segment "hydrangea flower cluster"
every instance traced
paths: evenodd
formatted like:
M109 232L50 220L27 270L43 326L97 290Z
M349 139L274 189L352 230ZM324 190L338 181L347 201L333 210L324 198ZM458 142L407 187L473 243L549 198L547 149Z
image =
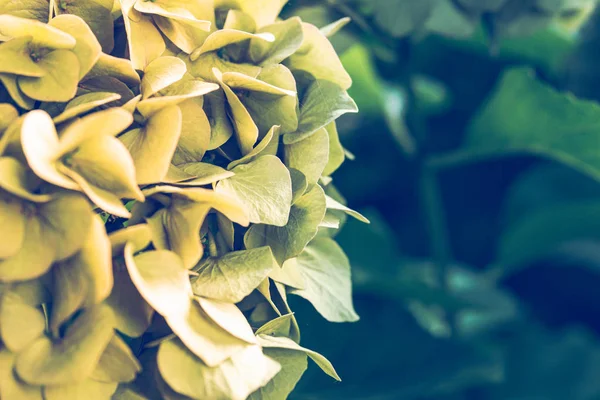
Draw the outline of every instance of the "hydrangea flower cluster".
M352 83L327 37L343 27L345 19L320 29L297 18L278 19L284 0L0 0L0 383L1 399L235 399L286 399L306 368L308 357L334 379L340 379L324 356L300 346L299 327L286 299L293 294L307 299L329 322L355 321L348 260L333 238L348 215L366 222L365 217L346 207L330 178L347 156L339 140L335 120L342 114L358 110L346 91Z

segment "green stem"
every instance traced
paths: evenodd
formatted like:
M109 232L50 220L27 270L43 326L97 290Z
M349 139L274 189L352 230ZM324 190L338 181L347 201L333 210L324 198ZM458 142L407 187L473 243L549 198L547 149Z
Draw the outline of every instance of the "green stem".
M438 178L436 170L425 165L421 166L420 184L421 200L426 220L431 246L431 250L435 259L438 283L442 289L447 293L451 290L448 285L448 273L452 260L451 247L449 241L446 216L443 199L440 191ZM455 330L454 323L455 317L454 313L449 313L448 319L452 334Z

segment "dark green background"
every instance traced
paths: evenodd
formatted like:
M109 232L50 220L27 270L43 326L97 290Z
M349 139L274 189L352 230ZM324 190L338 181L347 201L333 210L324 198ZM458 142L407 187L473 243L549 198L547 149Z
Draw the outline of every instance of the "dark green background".
M502 75L511 68L528 67L538 82L591 101L600 98L600 32L596 32L600 15L595 15L578 36L566 38L546 29L524 37L503 39L494 48L480 33L464 40L421 32L394 37L383 30L351 0L348 9L365 20L354 21L332 40L354 80L352 92L362 113L344 117L338 122L342 143L357 159L347 162L334 176L334 182L351 206L371 218L371 226L349 219L338 237L353 264L354 300L361 321L354 324L334 324L324 321L306 302L295 297L291 300L303 333L302 344L331 358L344 382L333 382L312 365L291 397L295 399L414 399L583 400L600 399L600 187L596 176L586 175L556 161L522 152L491 158L434 169L427 168L429 160L464 149L466 132L500 84ZM313 2L313 9L301 8L310 2L291 2L285 12L298 13L319 25L344 16L344 9L331 5L337 2ZM535 220L537 212L544 214L506 255L501 249L514 227ZM542 114L555 111L542 109L540 114L530 113L519 129L535 132ZM500 112L507 123L528 105L516 102ZM600 152L600 133L591 128L586 146ZM520 258L519 248L532 253L515 264L506 265L506 256ZM434 184L433 200L428 203L428 185ZM542 130L539 145L549 140ZM599 119L600 114L586 115L580 118ZM502 132L503 120L495 128Z

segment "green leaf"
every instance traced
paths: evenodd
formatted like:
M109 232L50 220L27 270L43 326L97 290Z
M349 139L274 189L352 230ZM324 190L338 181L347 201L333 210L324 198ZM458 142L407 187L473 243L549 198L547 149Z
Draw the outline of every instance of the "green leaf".
M304 281L304 289L293 289L289 291L306 299L328 320L332 322L351 322L359 320L352 303L352 285L350 275L350 266L347 256L335 241L326 237L313 240L304 251L297 257L297 264Z
M434 7L435 0L376 0L373 5L375 12L375 20L381 27L395 37L402 37L421 27L429 17Z
M541 205L536 209L528 212L526 216L520 218L507 226L502 235L499 242L496 262L501 265L503 274L514 274L515 268L549 255L556 251L559 246L576 239L595 238L600 235L600 225L596 216L600 211L600 202L596 199L584 199L561 202L557 204ZM560 229L549 229L549 227L560 227Z
M537 80L528 69L510 69L505 73L492 96L469 126L465 143L460 151L433 161L439 164L451 164L523 153L543 156L560 162L591 176L595 179L600 179L600 158L594 149L600 127L600 106L593 102L577 99L572 95L558 92Z
M316 184L323 172L328 162L329 151L329 138L326 128L321 128L310 136L300 141L284 146L284 161L287 167L298 170L303 173L307 180L308 185Z
M290 215L288 224L282 227L263 225L252 225L244 237L244 242L247 248L255 248L265 246L270 246L274 255L280 266L288 259L298 256L304 249L310 240L316 236L319 225L323 219L326 208L326 202L324 193L322 189L319 185L314 185L312 189L306 193L295 202L290 211Z
M331 363L323 356L318 353L300 346L291 339L284 337L277 337L260 334L258 335L259 343L265 348L269 348L284 349L302 352L307 355L327 374L338 381L342 381L341 380Z
M289 144L297 142L311 135L319 129L324 127L342 115L349 112L354 113L359 112L355 103L345 90L333 82L322 80L317 80L312 82L306 91L301 102L299 126L297 132L286 134L284 137L284 143Z
M58 341L53 341L46 337L39 338L24 350L18 354L15 365L15 369L19 377L27 383L57 385L70 383L83 380L91 375L114 334L114 318L109 308L101 305L88 309L80 314L73 324L67 330L64 337Z
M169 386L179 393L198 399L219 399L244 400L254 391L268 383L280 370L279 364L263 354L261 348L255 345L237 353L216 367L208 367L192 354L177 340L170 340L161 343L158 353L157 362L160 373Z
M264 348L265 355L277 361L281 366L281 370L269 383L252 394L248 399L251 400L286 400L296 385L306 370L308 365L307 360L307 355L301 352L291 351L285 349L271 348Z
M247 164L240 165L232 169L235 175L218 183L216 187L216 192L228 195L235 199L246 208L249 214L250 223L261 223L278 226L283 226L287 224L289 216L292 197L291 179L288 170L276 156L265 155Z
M217 258L209 258L200 264L194 269L198 274L192 281L192 289L196 295L233 303L237 303L250 294L268 275L273 268L279 268L269 247L232 252Z

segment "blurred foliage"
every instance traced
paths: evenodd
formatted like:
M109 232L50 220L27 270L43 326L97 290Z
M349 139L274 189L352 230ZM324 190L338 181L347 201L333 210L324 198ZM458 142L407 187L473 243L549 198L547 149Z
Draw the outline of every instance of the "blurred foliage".
M600 80L598 55L600 12L593 12L595 1L559 0L447 0L332 0L291 2L283 12L297 14L321 27L344 16L354 20L332 40L354 82L350 91L362 113L343 117L339 122L342 143L357 158L336 172L337 186L351 204L372 220L368 228L350 219L337 237L353 264L354 297L360 321L354 324L328 324L300 300L291 301L297 312L305 346L325 349L344 381L333 384L310 367L292 395L293 399L538 400L600 400L600 233Z

